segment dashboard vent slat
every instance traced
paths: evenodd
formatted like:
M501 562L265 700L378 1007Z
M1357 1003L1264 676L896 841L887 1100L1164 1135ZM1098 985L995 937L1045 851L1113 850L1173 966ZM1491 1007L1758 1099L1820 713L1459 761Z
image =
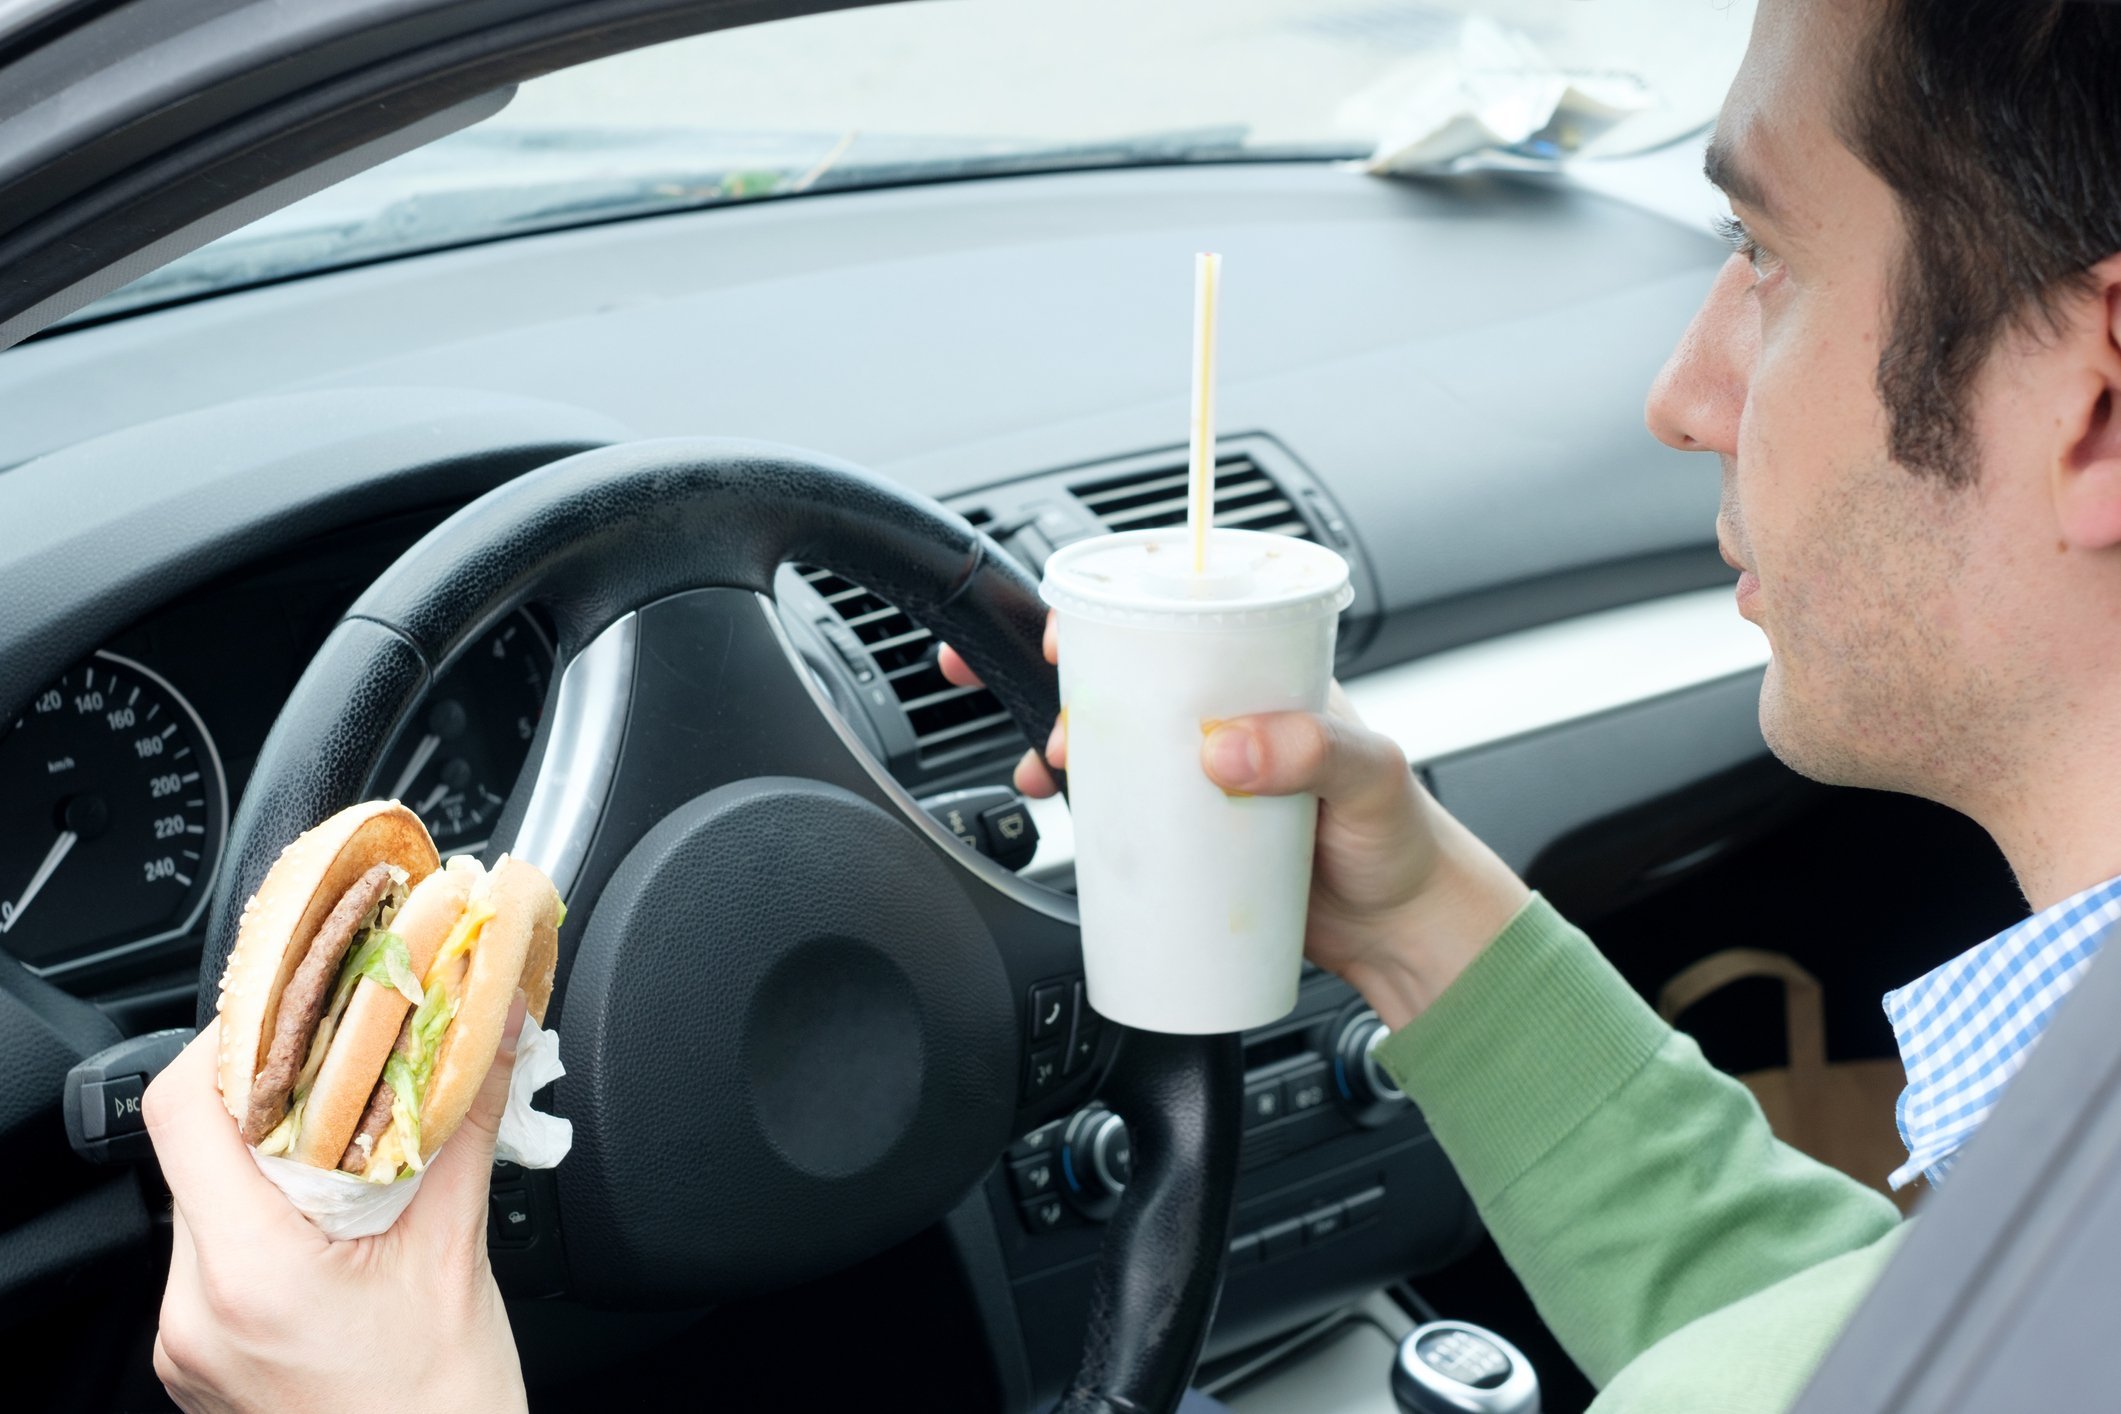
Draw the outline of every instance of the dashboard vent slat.
M1185 524L1188 508L1188 473L1182 468L1156 467L1118 477L1082 483L1070 489L1108 531L1164 528ZM1300 511L1264 469L1242 454L1218 460L1215 493L1215 525L1256 530L1310 539L1316 538Z
M1080 490L1076 493L1079 500L1095 509L1118 499L1163 492L1175 489L1183 491L1188 484L1188 472L1181 471L1170 474L1153 476L1144 480L1128 478L1115 485L1096 490Z
M923 769L933 771L988 762L1004 763L1022 749L1023 737L997 698L985 688L963 688L946 681L937 665L933 635L880 596L825 569L798 565L798 572L863 644L903 709L915 736L918 760ZM977 526L992 524L992 516L976 510L966 517Z
M1025 747L1023 736L997 698L985 688L960 688L944 679L937 664L935 638L896 607L864 587L825 570L805 566L799 572L866 649L912 727L920 769L931 773L1003 766ZM1188 507L1186 467L1163 462L1121 474L1087 478L1069 485L1068 490L1109 531L1162 528L1184 524ZM1218 459L1215 504L1215 524L1313 540L1317 537L1293 494L1250 456L1235 451ZM962 512L977 529L992 529L997 520L985 507Z

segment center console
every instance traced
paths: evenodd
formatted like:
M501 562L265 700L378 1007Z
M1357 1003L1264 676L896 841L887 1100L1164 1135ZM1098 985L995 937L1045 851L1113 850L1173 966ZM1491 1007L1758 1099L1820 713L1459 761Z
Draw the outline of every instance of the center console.
M1207 1354L1209 1359L1325 1313L1380 1285L1441 1267L1466 1251L1480 1235L1473 1207L1416 1110L1373 1059L1385 1029L1349 987L1315 970L1303 982L1298 1006L1289 1018L1246 1035L1245 1131L1226 1285ZM1124 1121L1095 1100L1019 1139L1002 1155L983 1195L995 1232L1038 1408L1056 1398L1082 1349L1083 1327L1103 1227L1130 1175L1131 1149ZM1057 1043L1065 1065L1083 1029L1100 1023L1074 995L1068 1038Z

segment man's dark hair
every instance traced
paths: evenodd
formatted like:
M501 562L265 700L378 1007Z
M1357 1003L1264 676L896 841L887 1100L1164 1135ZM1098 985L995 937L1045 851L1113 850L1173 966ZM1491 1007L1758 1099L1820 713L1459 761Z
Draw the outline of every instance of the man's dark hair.
M2051 329L2058 301L2089 288L2089 268L2121 250L2121 5L2094 0L1888 0L1856 61L1837 125L1850 147L1896 193L1907 236L1896 265L1876 385L1889 418L1889 452L1900 463L1962 486L1977 476L1968 393L1990 350L2009 329Z

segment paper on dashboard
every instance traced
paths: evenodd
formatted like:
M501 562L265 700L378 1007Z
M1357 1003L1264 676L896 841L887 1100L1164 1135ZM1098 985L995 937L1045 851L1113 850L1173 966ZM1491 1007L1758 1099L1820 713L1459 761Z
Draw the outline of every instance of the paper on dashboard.
M1638 76L1623 72L1577 72L1558 69L1526 34L1477 14L1462 22L1457 48L1416 56L1348 99L1338 114L1342 124L1381 134L1374 152L1354 167L1370 175L1444 174L1486 169L1547 170L1578 154L1619 122L1652 106L1656 98Z

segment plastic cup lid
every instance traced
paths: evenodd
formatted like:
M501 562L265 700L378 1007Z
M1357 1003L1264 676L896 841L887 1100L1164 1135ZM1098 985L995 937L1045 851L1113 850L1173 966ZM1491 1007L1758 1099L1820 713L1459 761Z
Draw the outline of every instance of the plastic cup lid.
M1059 549L1048 561L1040 592L1046 603L1067 614L1140 624L1199 627L1206 618L1223 625L1337 615L1354 597L1346 560L1325 546L1279 534L1229 529L1211 532L1205 572L1193 572L1189 532L1181 526L1092 537Z

